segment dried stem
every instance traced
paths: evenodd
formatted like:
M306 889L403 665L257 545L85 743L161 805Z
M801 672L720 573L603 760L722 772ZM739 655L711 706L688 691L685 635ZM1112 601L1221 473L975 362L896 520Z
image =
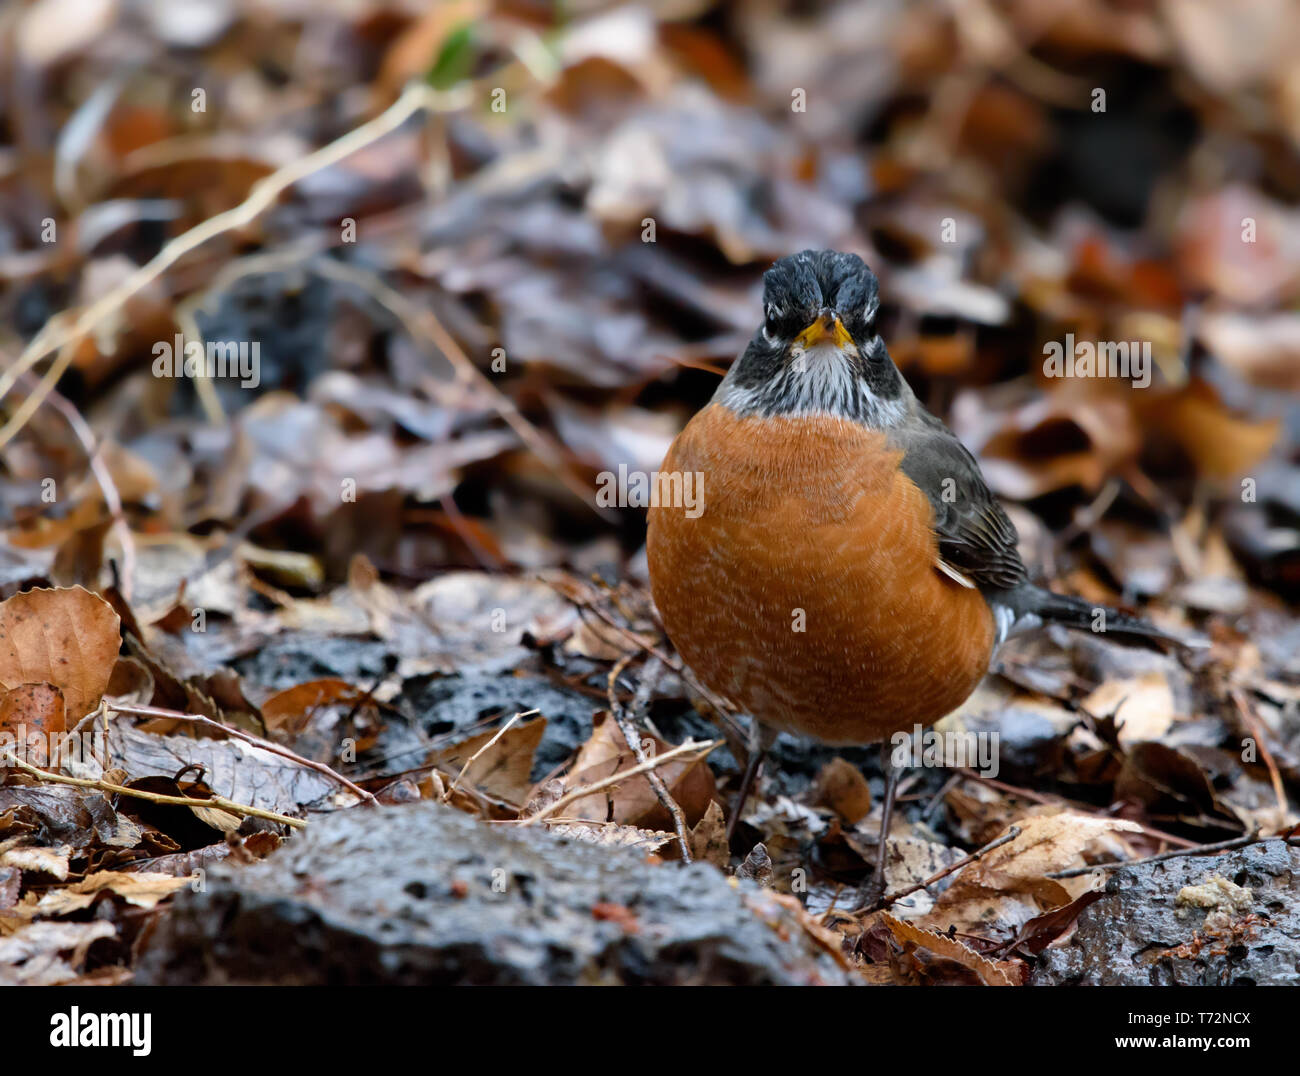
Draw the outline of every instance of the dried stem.
M1288 809L1287 797L1279 769L1269 749L1265 733L1257 716L1252 710L1240 689L1233 689L1231 693L1243 722L1258 745L1260 753L1269 774L1279 811L1284 819Z
M65 419L87 454L89 465L104 498L105 504L113 521L113 531L122 550L122 568L119 588L125 600L129 602L132 595L136 558L134 541L125 518L121 498L111 473L102 457L101 446L87 423L75 406L51 386L47 391L48 401ZM24 383L33 383L34 379L24 374Z
M873 910L891 905L900 899L927 887L947 876L978 860L992 851L1016 839L1022 831L1019 826L1013 825L1006 833L922 881L911 886L885 896L868 910Z
M1175 858L1240 848L1272 838L1261 838L1257 830L1250 834L1234 839L1162 853L1141 859L1097 864L1046 874L1046 878L1057 880L1087 875L1095 871L1108 871L1166 861ZM1281 838L1291 844L1291 838Z
M234 815L257 817L300 829L309 825L305 820L293 818L249 805L241 804L215 794L208 798L197 798L148 792L110 783L100 779L82 779L54 773L34 766L18 759L12 748L5 754L0 756L0 763L11 764L23 771L42 780L126 796L153 802L191 807L218 808Z
M536 709L516 713L486 742L469 758L445 791L442 797L442 802L447 802L463 777L475 761L498 741L519 719L538 713Z
M378 801L372 794L324 764L301 756L287 748L202 715L193 715L160 707L141 705L118 704L109 702L106 707L117 712L192 722L216 729L334 779L369 805L377 805Z
M50 353L57 351L59 356L0 432L1 448L21 430L69 365L76 345L114 311L176 263L181 257L217 236L246 226L274 204L284 191L306 177L335 164L401 126L412 115L420 111L451 111L465 106L472 97L467 90L442 92L418 82L410 84L392 105L382 113L307 156L287 164L255 183L245 201L200 223L166 244L156 255L80 313L65 328L67 317L53 318L9 369L0 375L0 400L6 395L18 377Z
M527 827L543 820L569 804L596 792L621 783L628 779L653 770L682 755L698 751L701 758L721 745L722 741L688 741L678 746L628 770L618 772L607 777L569 792L553 803L517 823L520 827Z
M630 713L617 699L616 680L637 654L633 653L624 656L612 667L607 680L607 693L611 711L627 744L640 764L647 762L648 758L634 724L636 705ZM646 777L661 804L671 816L685 863L692 862L688 831L683 810L672 796L661 776L657 772L647 771ZM643 672L643 683L648 683L653 673L649 664Z

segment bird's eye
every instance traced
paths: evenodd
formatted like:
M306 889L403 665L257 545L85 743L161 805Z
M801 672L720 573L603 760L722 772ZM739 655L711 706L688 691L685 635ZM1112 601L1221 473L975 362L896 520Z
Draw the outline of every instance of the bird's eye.
M781 338L781 322L784 312L782 308L776 304L768 304L765 309L765 320L762 330L764 337L770 343L774 344Z

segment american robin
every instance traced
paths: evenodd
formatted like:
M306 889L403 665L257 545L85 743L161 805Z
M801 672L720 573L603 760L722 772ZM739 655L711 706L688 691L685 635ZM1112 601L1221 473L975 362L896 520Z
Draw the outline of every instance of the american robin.
M878 280L858 255L831 251L807 251L777 260L764 276L765 320L711 399L674 440L660 471L678 482L699 475L694 512L661 497L650 511L647 550L653 596L670 639L702 683L753 717L749 760L729 829L734 828L763 754L780 730L839 745L885 742L893 733L930 724L962 704L985 675L996 647L1011 634L1049 622L1131 636L1170 638L1145 621L1031 584L1017 548L1017 531L984 480L974 458L948 428L920 404L890 357L877 327ZM886 760L887 785L874 887L883 893L885 841L897 772Z

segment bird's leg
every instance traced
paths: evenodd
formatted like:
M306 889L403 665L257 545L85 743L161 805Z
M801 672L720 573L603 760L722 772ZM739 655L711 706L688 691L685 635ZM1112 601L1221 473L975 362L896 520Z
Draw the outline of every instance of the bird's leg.
M900 768L894 762L891 742L887 740L881 744L881 765L884 772L885 786L878 840L877 856L874 873L861 890L863 908L869 910L883 899L886 889L886 863L889 834L900 772Z
M769 748L775 739L776 733L766 728L755 718L751 717L746 766L736 800L727 825L726 838L730 844L744 807L755 783L760 766Z

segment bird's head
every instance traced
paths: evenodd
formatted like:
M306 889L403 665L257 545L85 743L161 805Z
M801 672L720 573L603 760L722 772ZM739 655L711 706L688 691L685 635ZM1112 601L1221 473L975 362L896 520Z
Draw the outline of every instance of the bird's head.
M720 387L720 400L737 413L766 415L828 413L881 428L902 419L906 386L893 363L876 328L879 299L878 280L858 254L808 250L778 260L764 275L764 321Z

